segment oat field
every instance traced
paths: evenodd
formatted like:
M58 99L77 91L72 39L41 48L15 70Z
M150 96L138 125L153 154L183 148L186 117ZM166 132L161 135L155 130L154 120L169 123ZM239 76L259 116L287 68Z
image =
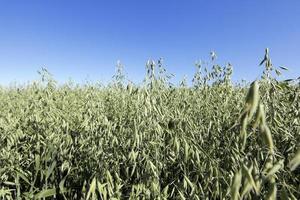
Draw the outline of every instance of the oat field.
M226 67L215 64L210 67L200 63L196 64L197 70L191 84L184 80L177 86L169 82L170 76L166 71L161 60L157 62L148 61L145 82L138 85L127 82L120 64L111 84L105 86L98 84L77 85L71 82L59 86L44 68L40 73L41 81L21 86L0 88L0 199L113 199L180 199L184 200L205 199L300 199L300 114L300 80L281 80L276 76L287 68L273 66L266 50L266 55L260 66L263 72L261 77L250 84L246 83L232 84L231 77L233 69L229 63Z

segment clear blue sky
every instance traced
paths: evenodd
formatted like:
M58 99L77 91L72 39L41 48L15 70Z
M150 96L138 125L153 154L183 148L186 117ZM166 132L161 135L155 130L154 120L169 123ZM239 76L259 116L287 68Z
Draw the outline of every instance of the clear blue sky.
M42 67L46 67L58 81L65 81L70 77L79 83L86 79L108 81L114 73L116 61L121 60L130 79L140 82L145 73L145 63L147 59L163 57L168 71L177 74L177 80L187 75L190 80L195 70L194 63L197 59L209 60L209 53L212 49L218 53L218 64L232 63L234 67L234 79L238 80L243 78L250 81L258 77L263 68L257 66L264 54L264 48L269 46L272 60L274 64L290 67L290 72L285 74L285 78L295 78L300 76L300 0L225 0L221 1L197 0L151 0L139 0L75 1L56 0L40 1L19 1L1 0L0 5L0 84L7 84L13 81L23 82L38 78L37 71Z

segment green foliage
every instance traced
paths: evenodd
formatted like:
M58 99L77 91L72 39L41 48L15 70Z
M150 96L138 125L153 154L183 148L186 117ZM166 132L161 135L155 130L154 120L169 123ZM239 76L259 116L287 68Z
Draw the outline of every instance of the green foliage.
M299 85L277 80L271 77L269 54L264 62L269 62L264 76L252 84L248 92L248 86L232 85L231 81L232 67L229 63L225 68L214 63L210 72L207 65L202 73L203 63L196 63L197 71L194 77L193 86L174 87L168 80L172 77L166 73L161 59L156 63L150 60L147 64L147 76L143 85L138 86L131 83L126 87L122 65L118 64L117 74L114 78L114 84L108 86L92 85L78 86L71 83L59 86L44 68L41 72L42 81L20 87L0 88L0 199L165 199L274 199L279 197L283 199L300 199L300 194L299 147L300 135L300 90ZM217 59L214 53L213 62Z

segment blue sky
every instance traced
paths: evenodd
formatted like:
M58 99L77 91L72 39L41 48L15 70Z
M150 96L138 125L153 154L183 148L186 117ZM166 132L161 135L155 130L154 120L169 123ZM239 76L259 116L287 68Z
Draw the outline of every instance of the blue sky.
M87 79L92 81L99 80L106 83L114 73L117 60L121 60L130 79L136 81L141 81L145 73L145 64L148 58L156 59L163 57L168 71L176 74L175 81L179 80L186 74L190 80L195 70L194 63L197 59L209 60L209 51L217 51L219 65L231 62L234 67L234 80L246 79L250 81L258 77L263 69L257 65L262 58L266 47L270 48L271 57L274 65L289 67L290 72L284 74L284 78L295 78L300 76L300 0L283 1L271 0L226 0L222 1L180 0L157 0L147 1L143 0L75 1L58 0L38 1L14 1L2 0L0 4L0 84L7 84L13 81L24 82L38 78L37 70L45 66L58 81L62 82L70 78L80 83Z

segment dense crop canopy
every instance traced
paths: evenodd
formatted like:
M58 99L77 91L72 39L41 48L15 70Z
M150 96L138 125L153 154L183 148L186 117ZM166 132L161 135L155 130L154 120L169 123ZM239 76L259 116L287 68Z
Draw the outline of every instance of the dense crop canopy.
M233 66L229 65L224 68L214 65L213 71L203 75L197 63L198 70L193 80L194 87L189 87L183 82L179 88L168 83L169 77L165 72L160 59L157 76L153 71L155 62L148 62L148 74L144 85L137 86L131 83L125 88L121 68L119 68L115 83L106 87L92 84L81 86L75 86L71 83L60 86L44 71L42 75L43 81L22 87L0 88L0 198L5 199L145 199L273 199L300 199L300 188L299 154L300 134L300 85L277 81L269 76L270 68L266 68L266 76L252 84L249 89L248 85L233 85L230 80Z

